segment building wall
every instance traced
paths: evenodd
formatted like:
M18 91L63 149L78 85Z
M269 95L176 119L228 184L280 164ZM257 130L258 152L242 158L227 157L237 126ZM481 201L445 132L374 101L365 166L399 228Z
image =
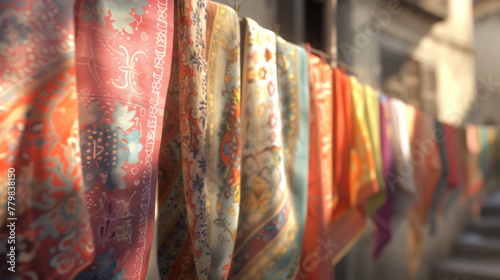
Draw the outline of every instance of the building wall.
M475 64L473 34L473 10L471 1L448 1L448 16L442 21L437 22L403 5L398 0L339 0L338 27L338 50L340 60L351 66L360 80L377 88L383 88L381 80L382 71L381 67L386 62L381 60L380 52L382 48L392 49L396 52L404 53L417 60L426 67L435 68L436 78L435 96L436 113L440 120L454 124L461 124L467 115L468 109L474 99L475 83Z
M482 0L475 4L474 11L475 22L474 31L474 40L476 48L477 93L476 104L473 106L468 118L472 122L482 124L493 124L500 125L500 115L498 111L498 104L500 104L500 37L495 35L498 31L500 24L500 1L494 0Z

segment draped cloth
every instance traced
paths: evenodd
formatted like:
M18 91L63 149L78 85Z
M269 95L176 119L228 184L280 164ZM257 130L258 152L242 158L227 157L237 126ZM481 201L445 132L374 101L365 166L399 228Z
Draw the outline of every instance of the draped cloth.
M464 178L465 170L463 165L464 161L461 152L459 144L460 136L458 132L458 128L447 124L443 124L444 133L443 137L443 141L446 153L446 164L448 172L447 183L445 188L438 203L436 211L436 216L442 216L446 210L459 195L460 188L458 188L464 184Z
M242 143L241 190L241 203L235 249L229 277L233 279L278 279L292 277L297 264L293 256L298 254L300 244L297 243L299 224L294 207L292 194L288 187L284 166L280 106L277 81L276 38L275 34L258 26L256 22L247 18L243 24L244 32L242 80L241 109L241 139Z
M395 227L403 218L412 205L415 199L415 193L416 189L413 174L413 168L411 165L411 152L407 125L405 104L400 100L392 98L388 98L387 100L391 113L391 124L392 136L394 147L394 162L395 166L393 176L391 176L391 183L393 191L393 196L392 217Z
M76 55L81 151L86 200L94 235L96 252L93 264L77 276L78 280L98 277L145 278L155 227L156 186L158 175L158 158L162 127L163 113L169 80L172 49L174 1L155 2L144 0L118 4L101 0L91 2L81 0L75 4L77 22L76 29Z
M408 236L409 250L409 269L411 274L415 275L421 258L424 226L427 220L433 197L443 172L443 168L441 160L439 144L443 139L438 137L434 118L430 115L420 111L412 106L407 106L407 121L408 125L412 160L413 173L416 189L415 195L416 199L408 214L409 222Z
M391 120L390 110L385 96L380 93L379 98L380 126L380 142L382 166L382 170L384 178L385 188L385 202L377 211L373 213L371 217L375 225L375 229L372 234L372 246L374 259L377 259L380 255L384 247L389 243L391 236L392 199L392 193L393 187L391 184L394 161L392 153L390 124Z
M0 90L0 216L0 233L2 245L0 249L0 274L3 278L36 279L73 279L77 273L90 264L94 253L94 243L84 197L80 154L77 107L73 1L3 1L0 5ZM15 272L9 270L10 264L11 247L15 247ZM8 238L11 224L15 224L15 239Z
M376 193L368 198L366 208L367 215L370 215L384 205L386 199L385 182L383 171L382 161L381 138L381 124L379 102L378 94L369 86L365 86L364 89L365 109L365 113L367 120L367 124L370 142L371 142L374 164L376 172L378 185L380 190Z
M439 202L441 201L446 189L448 180L448 173L447 158L445 142L444 124L436 120L436 127L435 132L438 139L440 158L442 165L442 173L435 190L433 198L429 215L430 227L431 233L434 233L436 229L436 215L438 207L440 207Z
M332 178L332 165L333 155L331 151L332 147L333 103L332 97L333 83L333 69L315 55L309 54L308 58L309 72L310 106L309 129L309 178L307 210L307 217L304 231L303 248L300 265L300 269L297 279L331 279L333 274L331 263L332 258L330 236L326 233L333 209L335 196Z
M373 195L380 191L376 171L371 143L367 125L367 117L364 112L364 99L362 87L354 77L349 78L350 84L352 119L352 143L350 151L350 160L349 181L348 186L338 185L339 189L349 187L349 199L347 202L343 196L339 196L339 203L334 213L333 220L329 232L335 245L333 264L335 264L344 256L360 237L365 227L366 219L366 200ZM341 202L349 206L346 210L340 211Z
M306 219L307 209L309 148L309 79L307 51L303 48L287 42L281 38L278 38L277 51L277 57L278 89L280 100L281 122L281 130L283 141L283 149L285 169L285 173L288 187L291 191L295 211L299 225L296 241L298 245L298 254L293 256L294 262L299 263L302 246L302 241Z
M205 279L209 277L216 279L227 279L229 273L235 242L239 208L241 171L240 100L240 61L239 48L240 40L238 18L235 12L226 6L210 2L207 5L206 38L207 46L205 55L206 63L206 90L201 90L190 100L179 100L179 91L183 91L185 97L189 95L179 82L183 77L177 70L182 63L191 67L195 67L197 57L189 54L190 50L185 50L173 64L173 71L177 71L170 84L166 110L169 115L164 121L166 125L163 136L160 160L161 179L159 184L160 198L159 242L158 251L161 277L165 279L174 279L179 277ZM192 244L193 237L188 234L188 210L183 191L185 185L180 168L185 163L181 159L185 154L185 149L180 153L181 138L180 134L179 113L189 111L193 104L199 109L198 120L207 124L198 130L191 130L192 134L185 134L183 139L190 138L191 143L195 143L197 139L202 139L206 144L206 150L199 150L196 157L188 152L187 157L203 172L207 171L205 178L199 175L192 180L197 188L191 197L206 196L206 204L199 212L200 217L206 217L206 237L206 241L210 254L210 263L198 265L206 265L202 273L197 273L195 267L198 258ZM198 77L199 73L191 77L193 87L202 83L204 78ZM194 58L184 62L180 59L184 56ZM188 119L195 122L195 117ZM196 116L192 111L191 116Z
M479 136L478 127L474 125L467 125L465 128L465 142L466 166L466 183L465 190L461 193L463 193L464 198L470 198L474 197L479 193L483 186L484 182L484 177L482 172L480 168L480 162L479 158L480 150L480 141Z

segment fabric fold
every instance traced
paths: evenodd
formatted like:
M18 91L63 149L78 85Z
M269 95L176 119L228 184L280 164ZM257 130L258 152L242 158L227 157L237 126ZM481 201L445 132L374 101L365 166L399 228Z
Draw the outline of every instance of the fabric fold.
M309 78L307 54L305 49L285 41L278 37L277 50L278 92L280 99L281 123L281 130L283 141L283 148L285 172L287 183L287 188L291 191L293 203L298 222L298 232L295 243L298 245L298 254L293 256L293 262L299 264L302 247L302 241L305 228L307 209L307 205L309 154Z
M299 224L295 211L291 192L288 188L283 156L283 142L281 132L281 116L279 108L276 55L277 43L275 33L262 28L253 20L246 18L244 24L244 33L241 108L241 132L242 150L241 183L241 203L234 255L229 276L232 279L278 279L292 277L297 265L293 257L298 255L299 249L296 240L299 230Z
M90 219L85 202L82 171L81 153L79 141L77 92L75 59L74 18L73 1L1 1L0 6L0 92L0 219L0 261L0 273L3 279L72 279L93 261L95 249Z
M87 206L90 216L95 241L96 257L92 265L78 275L76 279L87 279L101 277L144 278L147 272L155 225L156 188L158 175L158 158L160 147L163 115L169 80L172 51L174 0L151 4L147 1L139 1L133 6L98 0L91 3L87 1L77 1L75 8L77 18L76 49L77 81L79 112L80 143L82 152L82 163Z
M331 263L332 256L331 249L332 244L327 233L327 229L330 221L336 196L334 190L332 171L333 157L331 150L332 146L333 118L333 69L318 57L309 53L308 57L310 101L309 134L309 151L310 157L308 169L308 189L307 216L304 233L303 248L300 264L300 270L296 279L315 279L322 278L331 279L333 273ZM331 244L326 246L323 244Z
M380 131L380 136L382 168L385 186L385 203L377 211L373 213L371 217L375 225L375 229L372 235L372 240L373 256L376 260L380 255L382 251L389 242L391 238L392 199L392 188L391 183L394 166L394 161L390 137L391 135L390 127L391 119L390 110L387 102L381 102L386 97L379 93Z

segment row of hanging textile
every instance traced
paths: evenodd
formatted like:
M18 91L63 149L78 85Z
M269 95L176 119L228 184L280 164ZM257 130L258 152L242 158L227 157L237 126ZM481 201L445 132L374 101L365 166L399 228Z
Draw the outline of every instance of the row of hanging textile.
M424 223L436 224L436 216L459 193L464 200L476 196L496 162L496 130L482 126L455 127L436 121L432 116L371 89L297 45L290 44L248 18L240 22L237 13L227 6L200 0L157 1L143 0L125 2L28 0L0 3L0 92L0 185L0 274L3 279L104 279L145 279L152 249L157 255L161 279L333 279L333 267L354 244L370 220L376 225L373 235L373 253L376 258L391 238L391 225L410 220L410 261L414 271L418 263ZM151 248L156 229L158 247Z

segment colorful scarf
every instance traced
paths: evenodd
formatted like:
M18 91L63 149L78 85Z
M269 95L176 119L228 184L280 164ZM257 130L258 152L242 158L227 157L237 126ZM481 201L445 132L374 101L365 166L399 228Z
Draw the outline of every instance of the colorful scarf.
M384 247L387 245L391 238L392 197L391 177L394 169L393 164L394 160L392 155L391 138L390 140L391 129L390 125L391 121L390 110L388 104L386 95L379 94L380 127L380 135L382 167L385 185L385 197L386 197L384 205L377 210L371 217L375 225L375 229L372 235L372 243L374 259L377 259L380 255Z
M483 186L484 182L484 177L482 172L480 168L479 158L480 148L480 143L479 136L478 127L474 125L467 125L465 128L465 135L466 139L465 143L466 163L466 186L463 195L466 198L470 198L474 197L479 193Z
M448 168L446 159L447 159L445 143L445 139L444 126L440 121L436 121L436 127L435 131L439 146L439 150L440 158L442 166L442 173L435 190L431 205L429 216L430 225L430 229L431 233L434 233L436 229L436 213L439 206L439 202L442 197L448 182Z
M409 227L408 232L409 252L409 269L411 275L415 275L421 258L423 237L424 235L423 229L427 219L433 198L434 193L439 182L442 178L443 168L440 154L439 141L443 140L437 136L435 121L432 116L418 110L415 107L407 106L407 119L409 131L410 143L412 157L413 175L416 188L415 196L416 198L408 216Z
M394 164L395 169L392 178L391 183L393 194L393 204L392 211L393 209L392 219L395 226L398 225L412 205L415 199L415 184L413 174L413 168L411 165L411 152L408 134L405 103L397 99L387 98L391 113L391 129L394 148Z
M384 205L386 199L385 182L382 163L381 136L381 124L379 102L378 94L369 86L364 86L365 110L365 115L367 119L367 124L372 150L377 179L380 191L369 197L366 204L366 210L368 216Z
M77 107L73 3L64 1L3 1L0 5L0 90L0 186L0 232L2 244L0 248L0 273L4 278L35 279L73 279L77 273L90 264L94 253L94 244L84 197L80 154ZM15 239L9 238L14 231Z
M282 131L285 171L288 187L291 191L296 215L299 223L299 231L296 238L298 246L298 254L293 257L295 262L299 263L302 246L302 241L307 211L308 172L309 154L309 78L307 54L305 49L287 42L278 37L277 51L278 89L280 100L281 122Z
M155 212L158 159L162 127L163 113L169 80L172 48L174 2L170 1L150 3L146 0L120 4L101 0L90 2L81 0L75 6L77 19L76 48L77 79L80 117L80 140L86 200L95 241L96 256L92 265L78 275L78 280L99 277L143 278L146 274L155 226Z
M332 68L315 55L309 54L309 85L310 91L309 146L309 179L306 226L304 232L303 247L300 265L300 269L297 279L318 279L322 277L331 280L332 272L329 236L327 234L327 227L331 217L334 201L332 178L332 162L333 156L331 152L332 142L332 108L333 72Z
M459 187L464 182L463 178L465 171L461 167L463 160L460 153L458 140L459 136L457 133L457 128L451 125L443 124L444 133L443 138L446 154L446 165L448 168L448 173L446 185L437 206L436 215L442 217L445 211L459 195Z
M362 87L355 78L350 77L350 85L352 120L352 144L350 152L349 189L349 194L350 200L348 203L350 207L342 213L336 211L329 232L332 236L333 243L336 244L334 254L333 264L335 264L346 254L359 238L365 227L366 219L366 200L373 195L380 191L374 161L371 143L369 137L366 115L364 113L364 99ZM339 188L345 188L345 186L339 186Z
M292 193L288 188L285 172L281 128L281 116L279 108L279 96L277 91L276 42L275 34L258 26L253 20L246 18L244 25L245 33L242 74L243 78L241 100L241 133L242 145L241 204L234 255L229 278L234 279L276 279L292 277L297 264L293 256L298 254L300 245L297 241L299 223L294 207Z
M238 19L235 11L224 6L209 1L206 12L207 16L206 28L207 32L206 67L207 82L206 91L202 88L196 96L190 96L186 90L178 81L186 78L183 73L176 79L172 79L167 102L167 111L171 112L171 116L165 120L171 129L163 137L160 165L165 173L165 180L160 180L160 214L159 255L162 278L172 279L180 277L204 279L211 277L218 279L227 279L231 264L235 241L239 207L241 153L240 120L240 72L239 45L240 41ZM184 184L179 170L181 165L187 168L187 163L180 158L185 156L186 149L179 153L181 144L179 130L179 112L189 112L194 104L198 111L191 110L191 117L185 119L198 124L199 129L191 129L192 134L184 134L183 140L190 139L190 145L201 139L206 145L206 150L200 148L196 155L189 150L187 156L189 164L193 164L207 175L203 177L197 174L191 181L196 188L192 195L191 201L196 197L206 197L206 205L199 209L199 216L205 218L206 233L197 237L205 240L210 253L210 262L202 264L204 267L202 273L197 273L195 267L198 258L207 256L197 254L192 244L194 237L187 235L188 210L198 211L187 204L182 190ZM180 59L173 64L174 72L180 65L196 68L197 59L205 59L188 54L193 50L185 49L184 56L191 59L183 62L181 52ZM199 86L203 80L200 73L189 76L192 82L187 85L194 87ZM184 103L179 98L179 89L185 96ZM183 41L179 36L178 41Z

